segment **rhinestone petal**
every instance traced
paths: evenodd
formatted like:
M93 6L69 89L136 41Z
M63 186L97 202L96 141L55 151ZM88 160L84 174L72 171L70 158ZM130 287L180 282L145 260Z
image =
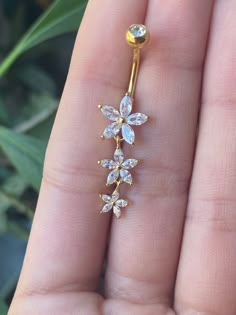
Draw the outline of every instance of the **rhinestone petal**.
M115 190L112 194L112 202L116 202L118 200L119 196L119 195L118 191Z
M112 197L109 195L103 194L101 197L104 202L109 203L111 201Z
M110 139L108 138L112 138L116 136L119 132L121 128L121 124L117 123L118 122L114 122L108 126L104 131L103 133L104 137Z
M126 118L131 113L132 109L132 98L129 96L124 96L121 101L120 106L120 112L122 117Z
M118 200L117 200L115 205L121 207L125 207L129 204L128 203L126 200L120 199Z
M134 159L127 159L127 160L123 162L121 166L122 166L122 168L126 169L130 169L136 166L138 162L138 160Z
M110 204L105 204L101 212L108 212L112 209L113 205L112 203L108 203Z
M101 110L104 115L105 116L109 119L113 121L116 121L120 116L120 114L113 106L109 105L105 105L101 107Z
M121 169L120 171L120 175L122 179L125 183L127 183L131 185L132 183L132 177L129 171L124 169Z
M133 129L128 124L124 123L123 125L122 123L122 135L125 141L130 144L133 144L135 139L135 135Z
M135 113L128 116L127 121L128 124L133 125L141 125L145 123L147 121L148 117L147 115L140 113Z
M117 218L120 218L121 214L121 211L119 207L115 205L114 207L113 205L113 211Z
M118 148L118 149L115 150L114 155L114 160L117 162L122 163L124 159L124 155L122 150Z
M117 165L117 163L115 161L107 159L104 159L103 161L102 159L100 163L102 167L110 169L114 169Z
M107 184L110 185L114 183L118 178L119 174L119 170L118 169L114 169L116 170L111 171L108 176L107 179Z

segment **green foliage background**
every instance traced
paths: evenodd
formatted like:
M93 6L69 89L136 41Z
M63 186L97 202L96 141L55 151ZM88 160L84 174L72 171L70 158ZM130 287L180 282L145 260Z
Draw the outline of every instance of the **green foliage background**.
M44 154L66 76L75 36L88 0L58 0L54 1L46 0L1 0L0 5L0 315L6 315L16 286L30 229L41 180Z

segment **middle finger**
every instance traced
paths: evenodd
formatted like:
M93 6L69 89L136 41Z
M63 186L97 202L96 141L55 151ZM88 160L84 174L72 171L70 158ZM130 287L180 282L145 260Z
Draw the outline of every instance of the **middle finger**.
M198 112L202 69L213 0L201 0L177 1L173 0L163 1L153 0L149 2L146 23L151 35L150 45L143 52L143 59L138 80L135 109L151 116L150 122L143 127L137 138L141 139L136 148L125 148L128 157L133 157L144 161L136 169L136 176L133 187L127 193L134 205L127 210L124 219L114 221L112 225L108 264L105 283L105 293L107 297L126 299L135 303L161 303L166 304L170 301L176 274L188 193L188 187L191 174Z

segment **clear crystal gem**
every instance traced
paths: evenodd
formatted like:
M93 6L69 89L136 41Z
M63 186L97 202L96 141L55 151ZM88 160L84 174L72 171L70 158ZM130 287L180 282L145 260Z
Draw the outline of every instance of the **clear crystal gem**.
M121 211L119 207L115 205L114 207L113 205L113 211L117 218L120 218L121 214Z
M134 159L127 159L126 161L122 163L122 168L127 169L128 169L132 168L136 166L138 162L138 160Z
M102 167L110 169L114 169L117 165L116 164L113 160L105 159L100 161L102 162L100 163Z
M131 114L127 119L127 123L131 125L141 125L147 121L148 117L147 115L140 113L133 113L135 114Z
M128 124L124 123L123 125L122 123L122 135L125 141L130 144L133 144L135 139L135 135L133 130Z
M112 199L111 196L103 194L101 197L104 202L109 203L111 200Z
M132 25L129 29L130 33L135 37L141 37L145 36L145 35L147 31L146 32L146 27L143 25L139 24L136 24Z
M116 136L118 134L121 127L121 124L117 123L118 122L114 122L111 124L105 129L103 134L105 138L112 138Z
M132 98L129 96L124 96L121 101L120 106L120 112L122 117L126 118L131 113L132 109Z
M118 169L114 169L116 170L111 171L108 176L107 179L107 184L110 185L114 183L118 178L119 174L119 170Z
M116 202L117 201L119 197L119 193L115 190L112 194L112 202Z
M120 175L122 179L125 183L127 183L131 185L132 183L132 177L129 171L124 169L121 169L120 171Z
M111 210L113 206L113 204L112 203L108 203L106 204L105 204L102 210L102 212L107 212Z
M120 113L112 106L108 105L103 105L105 106L102 106L101 110L104 115L105 116L109 119L115 121L120 117Z
M121 199L119 200L117 200L116 205L117 206L122 207L126 207L128 204L129 203L125 200Z
M114 155L114 160L117 162L122 163L124 159L124 155L122 150L118 148L118 149L115 150Z

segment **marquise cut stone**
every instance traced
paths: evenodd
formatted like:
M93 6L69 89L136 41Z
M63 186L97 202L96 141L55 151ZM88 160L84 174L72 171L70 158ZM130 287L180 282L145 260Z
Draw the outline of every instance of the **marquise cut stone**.
M103 134L105 138L112 138L116 136L119 133L121 126L122 125L116 122L114 122L111 124L105 129Z
M130 144L133 144L135 139L135 135L133 130L128 124L124 123L122 126L122 135L125 141Z
M120 199L118 201L117 199L116 205L120 207L125 207L129 204L128 203L126 200Z
M123 181L126 183L131 185L132 183L132 177L129 171L124 169L121 169L120 171L120 175Z
M114 155L114 160L117 162L122 163L124 159L124 155L122 150L119 148L115 150Z
M114 207L113 205L113 211L117 218L120 218L121 214L121 211L119 207L115 205Z
M123 97L120 104L120 113L123 118L129 117L127 116L131 113L132 109L132 98L129 96L127 95Z
M130 169L134 167L138 164L138 160L134 159L128 159L122 163L122 168L126 169Z
M148 117L147 115L140 113L135 113L128 116L127 121L128 124L133 125L141 125L145 123L147 121Z
M113 106L109 105L106 105L102 106L101 110L104 115L105 116L109 119L113 121L116 121L120 116L120 114Z
M112 169L114 169L116 167L116 163L112 160L106 159L102 160L101 161L101 166L105 168Z
M103 194L101 198L102 198L103 201L107 203L111 202L111 198L112 199L110 195Z
M110 172L107 178L107 184L110 185L114 183L115 183L119 176L119 171L118 169L114 169L114 170Z
M102 210L102 212L108 212L112 209L113 205L112 203L109 203L105 204Z
M112 194L112 202L116 202L118 200L119 196L119 195L118 191L115 190Z

